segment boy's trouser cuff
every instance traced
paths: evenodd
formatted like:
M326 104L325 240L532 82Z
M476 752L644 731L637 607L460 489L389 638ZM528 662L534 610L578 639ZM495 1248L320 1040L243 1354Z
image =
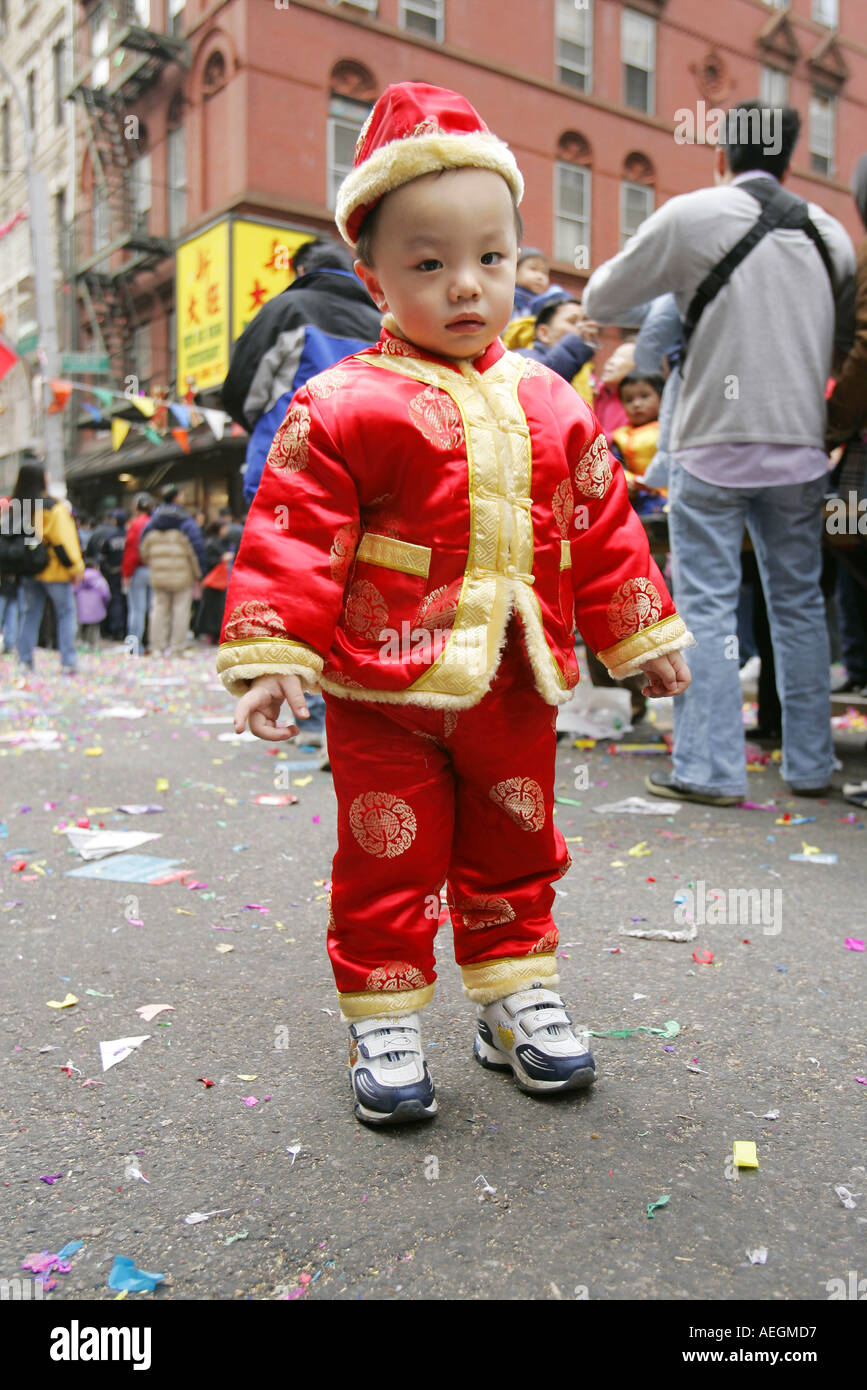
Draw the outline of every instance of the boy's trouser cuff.
M338 997L340 1005L341 1016L344 1022L350 1022L358 1018L415 1012L429 1003L433 996L434 987L432 983L421 988L407 991L378 991L350 993L340 993Z
M461 966L464 992L465 996L480 1005L486 1005L517 991L524 989L536 981L544 981L547 986L559 985L555 953L512 958L503 958Z

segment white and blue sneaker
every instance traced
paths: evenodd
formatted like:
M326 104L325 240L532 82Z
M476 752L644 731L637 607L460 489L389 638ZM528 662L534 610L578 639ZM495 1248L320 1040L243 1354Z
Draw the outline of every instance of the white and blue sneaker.
M355 1100L355 1115L361 1122L374 1126L396 1124L434 1118L438 1110L433 1083L423 1056L418 1013L381 1015L354 1020L349 1027L350 1078Z
M594 1059L579 1035L573 1031L572 1022L559 995L539 982L480 1008L473 1054L485 1068L512 1072L519 1087L530 1094L552 1093L589 1087L596 1079Z

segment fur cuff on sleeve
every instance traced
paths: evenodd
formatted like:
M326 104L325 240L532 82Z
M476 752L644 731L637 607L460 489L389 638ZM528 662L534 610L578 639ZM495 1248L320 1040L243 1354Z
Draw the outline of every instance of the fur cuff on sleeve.
M254 639L222 644L218 650L216 664L217 672L230 695L237 698L245 694L254 680L261 675L296 675L306 693L318 693L320 688L318 679L323 667L323 659L315 652L302 644L271 640Z
M622 679L638 673L649 660L695 645L695 639L687 629L681 618L675 614L623 640L612 647L598 653L598 658L607 668L613 678Z

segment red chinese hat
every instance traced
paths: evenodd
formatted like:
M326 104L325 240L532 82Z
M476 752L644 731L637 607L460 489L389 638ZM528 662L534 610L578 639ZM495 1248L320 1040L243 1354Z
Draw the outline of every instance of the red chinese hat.
M422 83L406 83L390 85L376 102L360 134L355 150L354 167L338 191L335 220L344 239L355 248L363 218L387 193L423 175L444 169L466 167L489 169L503 175L517 203L523 196L523 179L509 146L492 134L472 105L456 92Z

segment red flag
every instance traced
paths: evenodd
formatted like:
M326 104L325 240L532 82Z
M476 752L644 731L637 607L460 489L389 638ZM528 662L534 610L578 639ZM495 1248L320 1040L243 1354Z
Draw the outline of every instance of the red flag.
M171 429L171 434L180 445L182 449L186 454L190 454L190 448L188 438L188 430L177 427Z
M9 372L19 359L15 353L6 343L1 337L0 340L0 380Z
M73 383L60 380L52 380L50 384L54 399L47 409L48 414L60 413L65 409L73 390Z

